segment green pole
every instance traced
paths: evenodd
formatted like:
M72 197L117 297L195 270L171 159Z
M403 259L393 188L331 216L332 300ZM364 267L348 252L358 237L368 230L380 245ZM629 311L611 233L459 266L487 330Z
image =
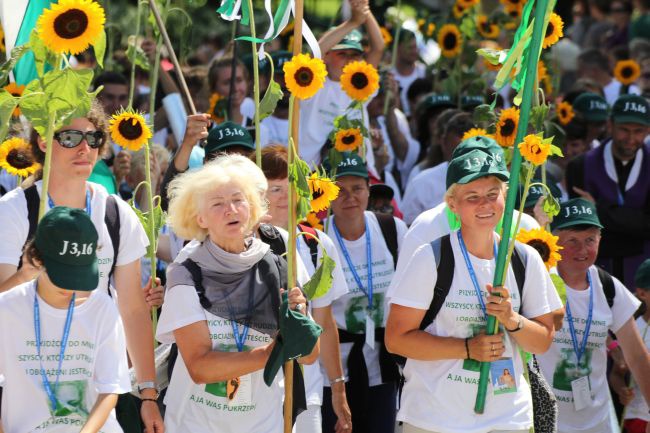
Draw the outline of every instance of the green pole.
M536 91L535 87L537 66L544 37L545 16L549 0L538 0L535 6L535 11L532 37L527 54L527 73L525 78L524 87L520 109L520 116L511 165L509 187L504 214L502 236L499 247L493 284L495 288L503 285L505 273L505 267L510 238L510 232L512 224L514 206L519 185L519 175L521 167L522 157L517 145L522 141L527 132L531 109L533 95ZM484 413L490 366L490 362L481 362L480 377L474 411L478 414ZM488 316L487 331L488 335L494 335L498 329L498 322L494 316Z

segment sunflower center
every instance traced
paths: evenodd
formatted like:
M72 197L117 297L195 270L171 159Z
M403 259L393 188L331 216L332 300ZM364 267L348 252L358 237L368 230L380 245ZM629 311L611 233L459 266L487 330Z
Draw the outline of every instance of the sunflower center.
M501 135L504 136L509 136L513 134L515 129L515 122L511 119L506 119L503 124L501 128Z
M322 196L324 194L323 190L319 189L314 189L313 193L312 194L312 200L315 200Z
M449 33L444 36L443 41L443 46L445 50L453 50L456 46L457 42L457 38L455 34L453 33Z
M365 73L359 72L357 72L352 75L351 80L351 84L357 89L364 89L369 83L368 77L367 77Z
M488 21L484 21L483 23L482 21L482 28L485 33L490 33L491 31L491 25Z
M548 38L550 36L554 33L554 24L551 22L549 22L547 28L545 36L546 37Z
M125 138L129 140L133 140L137 139L141 137L143 133L143 129L141 124L137 121L133 122L132 119L125 119L120 122L118 128L119 133Z
M6 159L9 164L13 167L17 169L24 169L30 167L33 163L32 159L31 159L30 155L23 150L19 149L13 149L8 152Z
M631 67L625 67L621 69L621 74L624 78L628 78L632 76L633 75L633 71Z
M530 241L527 244L537 250L544 262L548 262L551 254L551 250L547 243L542 240L538 239L534 239Z
M304 67L299 68L294 75L295 80L299 86L304 87L308 86L312 83L314 76L313 72L310 68L302 66Z
M56 17L54 21L54 28L56 35L64 39L73 39L82 35L88 27L88 17L84 11L77 9L71 9Z
M355 136L353 135L347 135L342 138L342 142L347 145L350 145L354 143L355 141Z

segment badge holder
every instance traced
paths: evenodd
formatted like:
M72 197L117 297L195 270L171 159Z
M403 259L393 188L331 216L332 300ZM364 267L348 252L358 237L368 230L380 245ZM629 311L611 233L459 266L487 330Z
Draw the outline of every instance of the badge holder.
M574 407L577 412L587 407L591 406L593 400L591 394L589 376L584 376L571 381L571 386L574 403Z
M375 322L372 316L372 309L366 309L366 318L365 323L366 325L365 330L365 334L366 338L365 342L370 348L374 350L375 346Z

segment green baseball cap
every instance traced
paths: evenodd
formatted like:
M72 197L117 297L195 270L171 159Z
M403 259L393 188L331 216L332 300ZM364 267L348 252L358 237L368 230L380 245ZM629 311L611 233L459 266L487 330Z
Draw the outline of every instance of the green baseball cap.
M362 38L361 32L355 29L343 37L340 42L330 49L330 51L343 50L351 49L363 52L363 48L361 44Z
M483 177L490 176L495 176L505 182L509 181L509 173L502 152L498 153L494 152L488 147L483 148L477 147L469 149L465 152L453 158L449 164L446 177L446 186L448 190L451 185L456 183L461 184L466 184Z
M341 155L342 160L337 166L335 179L345 176L354 176L368 179L369 177L366 163L363 160L356 152L342 152ZM323 164L327 172L331 175L333 171L330 164L329 159L326 159Z
M218 125L210 131L207 140L207 144L205 147L205 153L206 157L215 153L226 151L228 148L236 146L241 146L255 151L255 144L250 134L246 128L229 120Z
M485 99L483 95L463 95L461 99L461 106L463 110L468 110L476 108L476 107L485 103Z
M650 105L646 99L637 95L627 94L619 97L614 104L612 108L612 118L615 123L630 123L650 126Z
M430 109L437 108L441 109L448 108L453 108L457 106L452 100L451 96L448 94L431 93L422 98L422 99L418 105L417 110L420 113Z
M542 179L533 179L529 188L525 203L523 208L530 208L535 206L540 197L548 195L545 188L539 185L533 185L542 183ZM560 200L562 196L562 192L553 182L549 182L547 186L550 190L552 196L558 200ZM515 209L519 209L523 192L523 185L519 184L519 193L516 198L515 205Z
M638 268L635 274L635 287L645 289L650 289L650 259L646 259Z
M551 231L570 228L571 226L586 225L603 228L602 224L600 222L595 205L591 202L582 198L575 198L561 204L560 213L554 217L551 223Z
M54 285L65 290L91 291L97 288L99 277L96 252L98 239L98 233L89 216L82 210L61 206L57 206L45 214L38 224L35 235L35 245L40 254L48 276Z
M263 377L267 386L271 385L277 373L285 362L304 356L309 355L312 351L322 331L322 327L306 316L296 311L290 309L286 292L282 294L283 300L280 307L279 324L279 332L275 339L275 344L264 369Z
M587 92L579 95L573 102L572 107L577 113L581 114L584 119L589 122L602 122L607 120L609 116L609 105L603 96L593 93Z
M451 158L452 160L465 154L475 149L479 149L490 153L494 155L499 155L502 159L504 154L502 147L498 145L494 139L484 136L474 136L462 141L454 150Z

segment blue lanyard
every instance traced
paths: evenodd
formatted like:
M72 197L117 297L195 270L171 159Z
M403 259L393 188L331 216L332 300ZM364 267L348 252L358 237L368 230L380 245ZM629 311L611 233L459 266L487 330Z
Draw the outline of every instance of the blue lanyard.
M338 229L335 220L333 226L334 232L349 269L353 276L359 289L368 297L368 308L370 311L373 307L373 290L372 267L371 242L370 232L367 221L367 217L364 217L365 223L365 237L366 245L367 267L367 278L368 288L366 292L362 284L361 279L352 262L351 258Z
M569 301L566 302L566 316L569 323L569 328L573 346L577 359L577 363L579 364L581 357L585 351L592 321L593 311L593 287L590 273L588 270L587 274L589 295L589 310L584 333L580 347L578 346L576 333Z
M87 188L86 191L86 204L85 211L88 215L90 218L91 214L91 197L90 192ZM48 203L50 208L54 208L56 206L55 205L51 197L48 192Z
M474 270L470 260L470 258L463 239L461 230L457 230L457 235L460 246L461 252L465 261L468 272L476 293L483 313L485 318L487 319L487 314L485 302ZM497 253L496 241L494 247L494 257L496 261Z
M54 388L53 390L42 364L41 347L40 313L37 293L35 293L34 302L34 324L37 353L40 365L40 372L45 390L51 403L52 410L56 411L58 405L55 393L58 386L63 361L68 340L75 303L76 293L73 293L68 309L61 342L61 347L59 357Z
M239 331L239 325L235 319L235 311L227 297L225 299L230 316L230 320L233 331L233 335L238 351L241 352L244 350L244 346L249 330L249 326L254 307L254 286L252 281L249 290L249 294L248 301L249 301L247 314L244 320L243 329L241 333Z

